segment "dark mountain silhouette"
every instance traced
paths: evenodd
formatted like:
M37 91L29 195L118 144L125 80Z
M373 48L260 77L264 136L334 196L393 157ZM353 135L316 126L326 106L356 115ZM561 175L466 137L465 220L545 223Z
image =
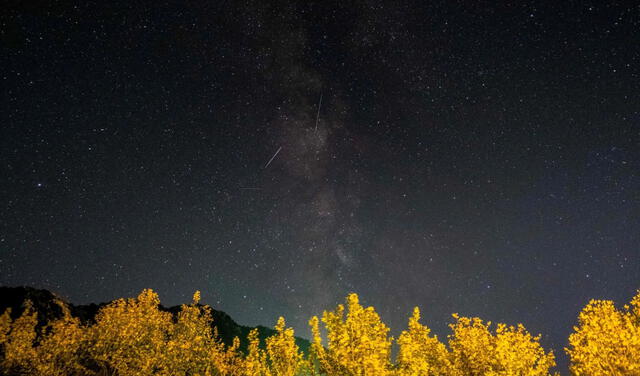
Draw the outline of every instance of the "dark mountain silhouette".
M28 287L0 287L0 314L10 307L12 319L19 317L24 309L24 302L29 299L38 315L38 325L43 325L47 322L62 317L62 309L57 301L68 307L72 316L77 317L85 324L92 323L99 309L109 303L81 305L74 305L47 290ZM248 333L255 328L237 324L229 315L222 311L212 310L213 322L212 326L217 328L219 337L225 344L230 345L236 335L240 340L242 352L246 350ZM264 339L276 333L274 329L262 326L257 326L262 345L264 345ZM306 353L310 345L309 341L296 336L296 342L300 349ZM160 309L171 313L175 316L181 310L180 306L165 307L160 305Z

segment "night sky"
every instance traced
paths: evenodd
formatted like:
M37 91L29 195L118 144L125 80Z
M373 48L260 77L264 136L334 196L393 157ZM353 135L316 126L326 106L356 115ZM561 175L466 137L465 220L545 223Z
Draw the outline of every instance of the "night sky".
M443 1L389 2L370 1L272 2L206 1L144 2L119 0L103 2L10 1L0 15L0 77L2 98L0 134L0 284L49 288L76 303L107 301L153 287L167 306L189 301L194 290L202 289L203 301L230 314L239 324L271 326L283 314L299 335L309 337L307 319L342 302L348 292L358 292L366 305L373 305L396 336L405 326L413 306L422 307L423 322L444 338L453 312L511 324L521 322L566 362L562 349L581 308L593 297L628 302L640 285L640 6L631 2L600 1L480 2Z

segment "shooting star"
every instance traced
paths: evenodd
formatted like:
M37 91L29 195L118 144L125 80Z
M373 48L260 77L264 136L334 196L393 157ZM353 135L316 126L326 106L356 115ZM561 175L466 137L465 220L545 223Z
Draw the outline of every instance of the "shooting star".
M315 133L317 134L319 118L320 110L321 110L322 98L323 94L322 91L320 96L317 113L315 127Z
M282 148L283 147L279 147L278 149L272 157L266 164L264 167L265 170L271 163L275 158L281 150Z

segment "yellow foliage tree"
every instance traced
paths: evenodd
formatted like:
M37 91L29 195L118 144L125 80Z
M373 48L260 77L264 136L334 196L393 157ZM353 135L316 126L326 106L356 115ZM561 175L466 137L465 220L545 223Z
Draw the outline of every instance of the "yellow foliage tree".
M200 291L195 291L191 305L182 305L175 323L170 330L166 345L166 352L164 368L170 375L199 375L214 374L218 371L213 359L220 357L224 351L224 347L217 339L212 331L211 326L213 321L209 307L199 305L200 297Z
M459 370L463 373L471 376L480 375L485 375L492 370L492 358L494 342L489 329L490 322L485 325L480 318L472 318L460 317L456 314L452 315L458 322L450 325L453 332L449 337L449 343L452 353L452 359L455 369Z
M274 376L296 376L306 365L303 359L303 356L298 347L295 341L294 332L293 328L286 328L285 319L280 317L275 328L276 334L266 339L266 343L268 359L270 368Z
M549 375L549 369L555 366L555 358L552 351L546 353L539 343L540 336L532 337L520 323L517 327L498 324L495 336L489 329L491 322L484 323L480 318L461 317L454 313L453 317L458 321L450 326L453 332L449 337L453 367L452 374L458 375L481 376L508 376L512 375L525 376L538 376Z
M9 307L0 317L0 354L4 354L5 350L5 345L10 338L10 333L12 325L11 314L11 310Z
M226 347L217 339L215 347L211 352L211 358L217 372L209 373L212 375L237 376L243 375L244 369L244 361L239 350L240 344L239 338L235 337L231 346ZM215 333L214 337L219 337Z
M37 356L32 361L37 374L42 375L57 375L61 376L72 375L88 375L90 372L80 360L86 359L87 340L85 328L81 324L78 318L72 317L67 306L57 299L56 304L62 309L62 317L49 323L43 330L41 338L36 348Z
M272 374L267 364L267 355L265 351L260 348L260 343L257 329L252 329L248 335L248 339L249 343L248 348L248 352L244 362L244 375L267 376L271 376Z
M88 350L92 359L101 367L111 372L115 372L120 375L133 375L166 374L166 341L172 330L172 317L170 313L159 311L159 296L150 289L145 289L136 299L119 299L102 308L96 316L96 323L92 326L89 334L91 344Z
M449 353L445 345L438 340L437 336L430 336L430 329L419 322L420 318L420 312L418 307L414 307L413 316L409 319L408 330L403 331L397 341L399 348L397 359L397 375L404 375L429 376L444 375L448 374L452 367Z
M0 365L5 373L10 374L33 374L37 372L32 361L37 359L37 352L34 346L34 342L37 336L36 330L37 322L37 314L34 310L31 301L27 300L24 304L24 310L20 317L9 323L9 331L6 330L7 324L7 320L10 321L10 311L8 310L2 315L2 330L7 333L2 344L3 358Z
M499 370L495 375L512 375L541 376L550 375L549 370L556 366L555 357L552 351L546 352L539 342L541 337L540 335L534 337L526 330L522 324L515 326L508 326L504 324L498 324L496 331L496 336L495 355Z
M636 376L640 375L640 289L632 300L630 306L625 305L623 310L617 310L612 301L604 300L591 300L579 315L579 324L569 338L570 347L565 349L570 357L571 363L570 368L572 373L577 376L587 375Z
M313 317L310 322L313 335L312 349L320 365L320 371L332 375L387 375L391 369L390 356L392 339L388 337L389 328L382 322L373 307L364 308L359 303L358 295L352 293L347 298L347 313L345 319L345 308L341 303L334 311L324 312L322 320L327 330L328 348L324 349L320 335L317 317Z

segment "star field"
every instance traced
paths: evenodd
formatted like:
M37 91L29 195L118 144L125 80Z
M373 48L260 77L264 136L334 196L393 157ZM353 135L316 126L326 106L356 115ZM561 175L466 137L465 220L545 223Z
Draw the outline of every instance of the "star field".
M0 284L49 288L77 303L106 301L153 287L168 306L188 301L194 290L202 289L203 301L230 314L238 323L271 325L283 314L301 337L308 336L307 319L340 303L350 290L359 293L366 305L374 305L395 334L404 329L413 305L421 306L425 323L444 338L453 312L511 324L521 322L533 333L543 333L543 345L554 347L562 369L567 364L562 349L580 310L592 297L627 302L640 286L640 43L640 7L629 2L523 2L508 4L433 1L398 4L391 2L116 2L11 3L0 17L1 114L0 149Z

